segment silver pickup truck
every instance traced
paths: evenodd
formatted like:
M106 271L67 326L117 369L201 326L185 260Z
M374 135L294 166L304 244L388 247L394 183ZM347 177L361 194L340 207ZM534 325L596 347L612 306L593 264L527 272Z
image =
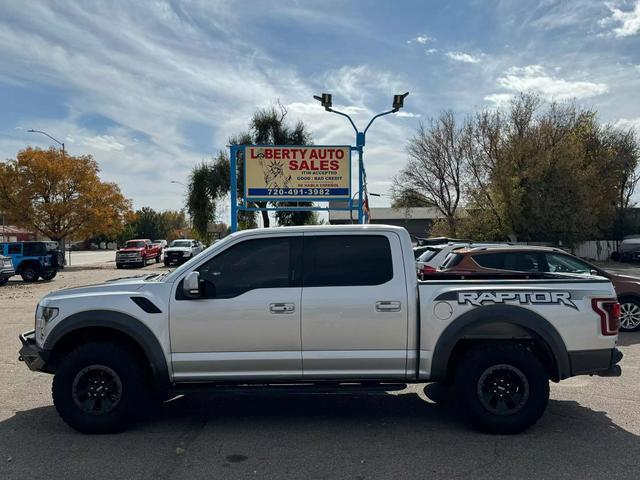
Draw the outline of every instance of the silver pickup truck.
M408 383L441 382L451 386L455 398L473 425L487 432L516 433L534 424L544 412L549 396L549 382L581 374L620 375L621 354L616 348L620 309L611 283L604 278L546 274L464 277L436 275L418 283L410 239L406 229L381 225L260 229L232 234L172 272L58 291L43 297L36 309L35 330L21 334L20 358L33 370L53 373L53 402L65 422L81 432L115 432L123 429L147 410L150 402L169 395L205 389L228 393L245 388L328 391L394 390Z

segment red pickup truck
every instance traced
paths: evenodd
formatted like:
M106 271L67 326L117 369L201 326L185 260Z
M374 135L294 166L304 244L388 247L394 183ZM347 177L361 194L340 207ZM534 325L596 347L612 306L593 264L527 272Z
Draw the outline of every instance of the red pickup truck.
M144 268L151 259L155 259L155 263L159 263L162 255L162 246L152 244L151 239L134 239L126 242L125 246L116 252L116 266L118 269L122 268L126 265L132 265Z

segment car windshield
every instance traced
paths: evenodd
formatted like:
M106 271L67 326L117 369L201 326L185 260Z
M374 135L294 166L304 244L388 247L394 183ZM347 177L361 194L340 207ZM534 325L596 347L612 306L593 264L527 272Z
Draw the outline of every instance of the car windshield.
M143 241L130 241L126 243L126 248L141 248L145 247L145 242Z
M170 246L173 247L189 247L191 246L191 242L182 240L184 241L175 240L177 241L173 241Z

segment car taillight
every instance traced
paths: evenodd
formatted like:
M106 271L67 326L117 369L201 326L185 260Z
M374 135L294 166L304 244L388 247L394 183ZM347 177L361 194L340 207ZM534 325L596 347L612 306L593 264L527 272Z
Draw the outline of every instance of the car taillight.
M591 302L593 310L600 316L601 322L601 334L605 336L610 336L617 335L620 325L620 319L621 309L617 299L607 298L594 298Z
M436 272L436 269L434 267L427 265L423 265L420 269L420 273L423 274L431 273Z

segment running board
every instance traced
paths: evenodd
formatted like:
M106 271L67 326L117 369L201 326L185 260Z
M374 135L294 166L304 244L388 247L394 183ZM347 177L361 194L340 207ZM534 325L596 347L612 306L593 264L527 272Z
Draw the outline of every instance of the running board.
M339 383L333 382L307 383L273 384L220 384L212 383L193 382L176 384L171 390L177 394L200 393L230 393L239 394L272 393L295 394L343 394L366 393L381 393L404 390L408 385L404 383L386 383L364 382L360 383L348 382Z

